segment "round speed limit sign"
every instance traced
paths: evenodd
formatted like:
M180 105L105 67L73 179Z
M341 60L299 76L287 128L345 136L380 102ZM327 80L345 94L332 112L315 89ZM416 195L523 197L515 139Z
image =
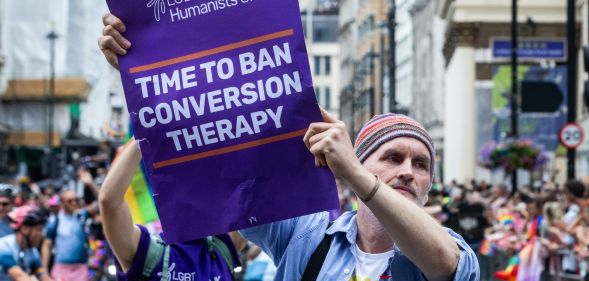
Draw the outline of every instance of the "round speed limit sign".
M584 133L582 127L575 123L569 123L564 126L560 131L559 137L562 145L570 149L574 149L581 145L584 139Z

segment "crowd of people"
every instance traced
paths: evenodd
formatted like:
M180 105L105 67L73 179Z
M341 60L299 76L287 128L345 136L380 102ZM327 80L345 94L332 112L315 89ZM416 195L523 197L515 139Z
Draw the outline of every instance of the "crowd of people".
M533 252L541 266L541 280L553 280L557 274L578 280L586 276L586 262L589 256L589 187L580 181L572 180L563 184L547 183L536 189L522 187L513 192L504 185L490 185L485 182L470 181L466 184L453 183L446 185L434 182L424 209L439 222L460 234L477 255L481 273L481 280L509 280L510 258L516 256L533 240L539 250ZM103 232L100 214L97 202L100 186L87 170L80 168L76 180L82 184L88 196L81 196L68 187L47 186L42 188L23 177L15 183L0 185L0 280L19 280L20 276L36 275L39 280L115 280L115 275L107 271L115 262ZM238 253L239 269L235 274L235 279L249 281L274 280L277 268L272 259L254 244L233 232L232 237ZM334 221L343 213L358 210L358 197L348 189L343 189L339 191L341 209L329 212L330 221ZM19 270L10 270L14 265L19 265Z
M45 182L42 187L38 184L31 182L25 176L13 182L0 184L0 280L30 280L30 276L35 276L40 280L100 280L108 276L108 267L113 262L102 230L100 214L97 203L99 186L89 171L80 166L76 178L66 186L58 186ZM72 184L82 187L81 192L71 188Z
M491 186L485 182L471 181L465 184L454 183L444 186L434 184L426 209L441 222L459 233L478 254L482 280L509 280L519 271L531 269L538 277L530 280L553 280L557 278L581 280L587 275L586 261L589 256L589 186L578 180L570 180L564 183L548 182L534 188L522 187L514 191L501 184Z

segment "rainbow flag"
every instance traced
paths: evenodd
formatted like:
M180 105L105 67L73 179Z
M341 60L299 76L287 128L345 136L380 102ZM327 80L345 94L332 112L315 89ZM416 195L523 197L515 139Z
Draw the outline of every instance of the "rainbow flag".
M515 255L509 259L508 264L505 270L495 272L494 277L500 280L515 281L517 280L518 271L519 267L519 260L518 255Z
M501 215L497 218L497 219L501 225L512 225L515 223L515 219L512 213L505 213Z
M136 170L130 185L125 194L125 200L127 203L131 212L133 223L144 225L159 220L159 218L152 195L152 189L148 177L146 177L144 162L141 160L140 167ZM128 143L119 151L119 154L125 149ZM132 136L132 132L127 137L128 140Z
M159 219L152 196L151 186L147 177L145 177L143 160L141 166L136 170L131 183L125 195L125 199L130 209L134 224L146 224L155 221Z
M519 261L520 259L519 270L517 276L517 281L539 281L543 270L544 269L542 259L540 254L541 246L540 242L536 236L538 229L542 222L542 216L538 216L532 223L530 228L528 230L528 238L529 240L519 253Z
M491 256L493 255L496 248L496 247L495 243L489 240L485 239L482 244L479 250L480 254L484 255L485 256Z

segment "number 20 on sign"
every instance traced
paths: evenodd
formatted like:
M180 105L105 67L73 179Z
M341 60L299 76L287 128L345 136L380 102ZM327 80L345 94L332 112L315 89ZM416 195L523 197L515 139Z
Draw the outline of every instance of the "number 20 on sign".
M584 137L584 132L582 128L578 124L574 123L569 123L562 127L560 131L559 136L561 144L569 149L575 149L583 143Z

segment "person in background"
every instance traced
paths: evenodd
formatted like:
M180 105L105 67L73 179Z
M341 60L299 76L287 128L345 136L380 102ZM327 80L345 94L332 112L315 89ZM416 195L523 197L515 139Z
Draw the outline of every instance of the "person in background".
M225 281L234 280L236 269L240 267L234 244L229 235L225 234L174 244L168 244L164 242L162 235L150 234L144 226L133 224L130 210L124 199L124 195L141 160L141 154L137 143L133 138L125 147L113 164L100 191L99 199L103 225L106 238L116 258L117 264L117 279L122 281L141 280L221 280Z
M5 184L0 184L0 238L13 233L13 230L10 226L8 214L12 209L14 205L14 197L13 193L15 188L11 185Z
M11 226L15 233L6 236L0 239L0 281L8 281L12 280L19 281L29 281L38 280L31 277L34 276L42 281L52 281L42 266L40 256L37 248L40 246L43 240L43 231L47 218L46 213L38 207L27 205L14 209L9 215Z
M80 208L79 201L74 191L70 190L64 190L61 194L60 199L62 206L62 210L55 216L49 222L46 229L46 239L43 244L42 253L44 268L49 268L51 254L55 253L53 267L51 270L51 276L57 280L70 281L80 281L87 280L88 276L88 251L89 245L88 234L85 228L85 224L89 217L98 212L98 207L96 203L92 204L88 207ZM96 198L98 197L98 187L94 184L92 176L86 171L80 171L80 180L90 188Z

